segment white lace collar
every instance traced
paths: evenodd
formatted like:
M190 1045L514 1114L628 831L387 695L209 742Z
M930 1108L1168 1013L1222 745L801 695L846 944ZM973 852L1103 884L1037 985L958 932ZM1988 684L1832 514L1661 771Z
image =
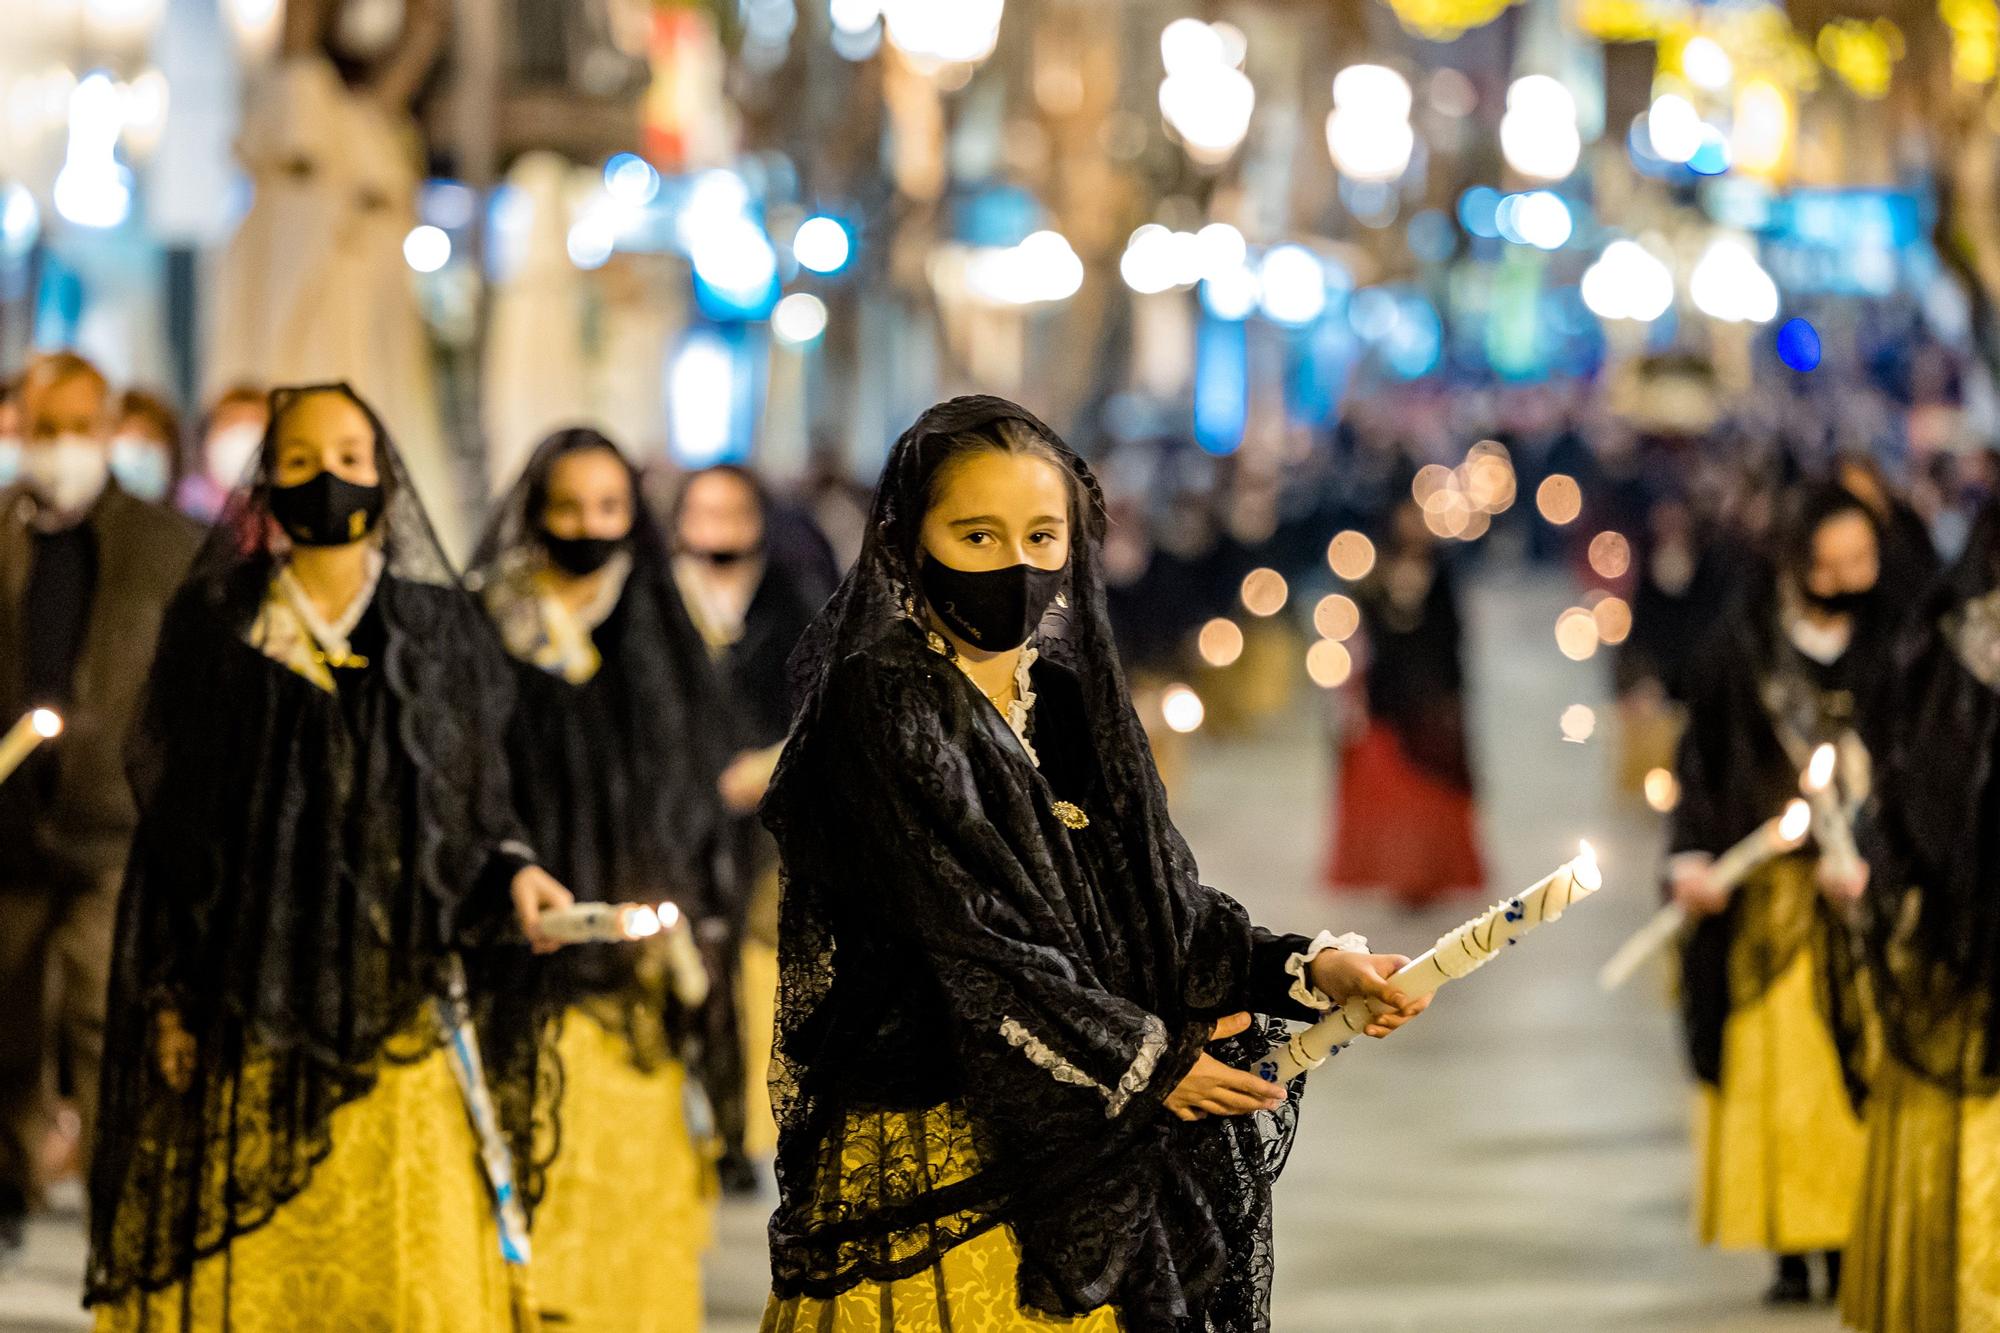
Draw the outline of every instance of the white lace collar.
M371 605L386 564L386 558L378 548L367 551L364 579L356 594L340 615L330 621L325 619L289 563L282 567L277 576L279 588L291 609L328 659L339 663L351 657L350 637Z
M1031 672L1040 655L1032 643L1023 648L1014 672L1016 698L1000 711L1029 761L1039 768L1039 759L1029 738L1030 720L1037 696L1031 687ZM972 676L964 661L937 630L929 630L926 635L927 643L933 651L952 660L972 680Z

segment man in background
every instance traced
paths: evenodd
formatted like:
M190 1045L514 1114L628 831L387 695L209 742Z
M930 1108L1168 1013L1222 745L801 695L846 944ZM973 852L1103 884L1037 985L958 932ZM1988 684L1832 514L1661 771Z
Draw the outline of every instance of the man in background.
M81 1116L82 1150L87 1155L93 1125L116 900L136 813L122 765L123 740L138 710L162 614L198 544L198 529L166 508L137 499L121 488L111 473L112 399L103 374L73 353L53 353L32 361L19 383L20 474L0 491L0 729L33 707L53 708L65 721L64 731L0 785L0 1011L8 1016L0 1025L0 1259L19 1246L51 1120L57 1055L66 1059Z

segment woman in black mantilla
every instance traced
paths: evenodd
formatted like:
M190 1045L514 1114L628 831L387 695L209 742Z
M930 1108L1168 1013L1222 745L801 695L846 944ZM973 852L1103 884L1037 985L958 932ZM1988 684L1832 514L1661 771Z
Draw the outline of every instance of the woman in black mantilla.
M1689 719L1676 762L1682 797L1671 821L1668 878L1675 898L1698 923L1683 947L1681 991L1692 1063L1702 1088L1697 1113L1697 1225L1704 1243L1776 1254L1777 1276L1768 1298L1781 1305L1811 1299L1806 1254L1825 1253L1830 1287L1839 1285L1838 1252L1848 1236L1860 1172L1862 1139L1849 1094L1860 1011L1843 908L1856 886L1831 881L1831 869L1810 847L1769 861L1730 896L1709 882L1709 863L1796 798L1811 751L1826 742L1837 746L1839 797L1850 808L1863 800L1895 609L1879 593L1878 529L1859 499L1824 483L1793 494L1775 569L1717 628L1689 665Z
M674 903L694 930L723 916L721 858L726 825L717 786L729 739L706 652L675 591L662 537L639 500L638 476L611 441L595 430L574 427L546 438L496 511L470 576L512 660L518 694L508 745L516 798L534 844L580 901ZM535 1285L539 1307L572 1328L657 1333L699 1329L702 1311L700 1256L706 1244L713 1196L704 1153L683 1112L685 1053L697 1055L704 1030L687 977L671 983L663 937L624 944L575 947L534 963L529 977L507 972L487 979L496 1027L546 1031L546 1055L560 1072L559 1135L535 1222ZM739 1096L740 1063L729 1057L723 1094ZM522 1156L537 1158L550 1146L523 1144ZM633 1208L643 1208L646 1225L633 1226Z
M1203 885L1174 826L1111 643L1099 557L1104 523L1100 495L1085 463L1023 408L977 396L935 406L900 439L887 462L859 563L799 650L807 696L764 809L784 859L779 1034L772 1088L780 1126L780 1204L770 1227L775 1282L766 1330L808 1329L893 1309L899 1323L992 1329L1034 1318L1092 1328L1245 1330L1264 1327L1272 1267L1269 1191L1295 1126L1295 1099L1237 1066L1262 1053L1274 1017L1307 1018L1354 995L1377 997L1393 1007L1370 1031L1383 1036L1423 1007L1389 994L1383 979L1400 960L1252 926L1236 902Z
M1866 1115L1868 1146L1856 1227L1848 1248L1842 1304L1845 1322L1868 1333L1939 1333L2000 1327L2000 763L2000 507L1988 504L1954 570L1931 599L1896 665L1897 691L1878 779L1874 836L1863 844L1873 871L1862 914L1871 992L1884 1041L1871 1073Z
M120 911L110 994L100 1151L93 1166L88 1296L102 1329L294 1330L307 1307L325 1325L391 1323L413 1333L509 1327L510 1293L475 1136L443 1041L463 949L500 944L517 918L532 938L541 911L569 900L519 839L503 748L510 682L493 636L452 574L380 421L343 385L278 392L252 485L235 498L166 616L131 763L141 812ZM495 1085L502 1102L530 1093Z

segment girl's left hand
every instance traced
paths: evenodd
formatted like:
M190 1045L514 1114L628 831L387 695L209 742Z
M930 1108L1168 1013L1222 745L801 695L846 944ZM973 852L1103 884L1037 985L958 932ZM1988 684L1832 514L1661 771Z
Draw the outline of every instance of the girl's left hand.
M1382 1010L1372 1015L1364 1034L1378 1038L1385 1037L1427 1008L1431 997L1410 998L1392 987L1387 978L1410 961L1406 956L1361 953L1330 949L1319 954L1309 966L1312 985L1339 1005L1371 1001Z
M539 924L542 913L571 907L574 903L573 895L541 867L529 865L516 872L511 885L511 895L519 922L533 949L537 954L551 952L561 947L560 942L546 940L540 933Z

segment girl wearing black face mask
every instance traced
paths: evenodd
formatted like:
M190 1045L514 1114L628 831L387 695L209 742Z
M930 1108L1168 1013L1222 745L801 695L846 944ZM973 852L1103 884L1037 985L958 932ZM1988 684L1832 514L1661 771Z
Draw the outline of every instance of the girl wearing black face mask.
M538 867L514 813L503 737L511 689L498 648L442 553L379 420L343 385L277 393L252 485L234 497L166 616L131 756L140 820L129 859L112 966L87 1295L104 1329L278 1331L299 1327L303 1291L314 1318L336 1326L376 1324L388 1310L413 1333L510 1326L510 1283L453 1052L464 1022L464 970L489 951L513 951L568 894ZM517 1029L498 1026L485 1043L490 1094L501 1107L527 1107L538 1090Z
M1824 742L1838 745L1841 802L1853 810L1867 797L1867 756L1875 739L1892 625L1873 589L1879 575L1877 528L1859 500L1831 486L1811 486L1792 494L1776 565L1758 592L1718 625L1687 670L1689 720L1676 763L1683 796L1672 818L1668 878L1674 897L1700 922L1684 944L1682 993L1702 1122L1698 1228L1705 1242L1777 1252L1771 1302L1794 1303L1810 1299L1809 1253L1824 1252L1829 1287L1839 1284L1838 1250L1848 1235L1860 1181L1862 1137L1851 1103L1857 1069L1859 1009L1846 916L1856 885L1832 880L1812 844L1773 861L1726 899L1707 882L1709 860L1778 812L1796 794L1811 751Z
M1298 1097L1239 1068L1269 1037L1249 1014L1304 1017L1340 999L1370 993L1391 1006L1374 1033L1382 1036L1423 1007L1388 995L1383 979L1398 960L1255 929L1235 901L1203 885L1176 831L1111 643L1099 557L1105 516L1089 468L1026 410L996 398L958 398L927 411L891 451L858 564L794 657L806 697L763 810L784 858L777 1066L780 1204L770 1227L774 1290L764 1327L782 1331L863 1324L893 1306L900 1325L1103 1329L1244 1331L1268 1327L1270 1188ZM1207 1048L1247 1029L1236 1048Z
M582 901L674 903L708 951L715 981L696 1010L677 1002L663 964L662 939L577 948L481 978L499 1027L541 1032L538 1062L561 1070L557 1149L535 1219L536 1296L543 1311L576 1329L696 1330L702 1314L700 1262L711 1218L708 1155L683 1114L684 1079L692 1067L715 1102L740 1107L742 1080L724 959L729 945L723 812L715 784L729 750L709 661L675 591L660 534L639 502L638 476L612 443L596 431L578 427L548 437L496 511L471 575L508 651L519 696L508 738L516 799L533 841ZM644 1225L634 1225L634 1200L643 1200Z

